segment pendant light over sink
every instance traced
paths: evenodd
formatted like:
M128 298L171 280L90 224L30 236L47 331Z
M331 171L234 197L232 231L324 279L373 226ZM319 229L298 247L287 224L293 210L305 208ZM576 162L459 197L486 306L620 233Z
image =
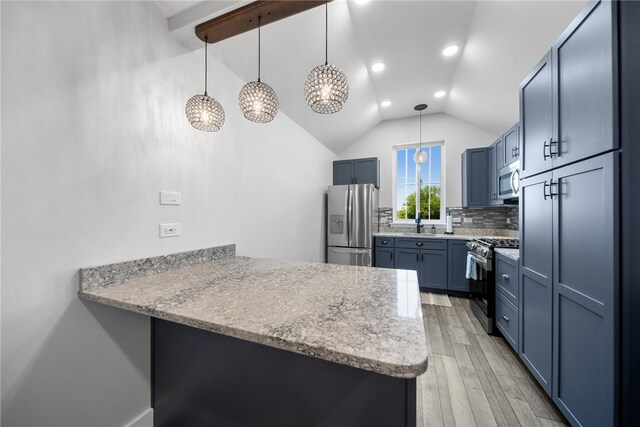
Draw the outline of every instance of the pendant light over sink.
M209 132L215 132L221 129L225 121L225 115L224 110L219 102L207 95L207 41L205 37L205 86L204 95L196 95L189 99L186 105L185 112L188 119L192 126L199 130Z
M245 118L251 121L259 123L267 123L273 120L278 112L279 105L278 98L274 90L268 85L262 82L260 77L261 65L261 35L260 31L261 27L261 16L258 16L258 76L257 81L253 81L248 83L243 86L240 92L238 101Z
M348 97L349 88L346 75L338 68L328 63L328 6L325 2L325 63L314 68L307 77L305 84L305 97L308 104L314 112L324 114L330 114L340 111L344 105Z
M420 129L419 136L419 147L415 154L413 158L415 163L424 163L427 159L427 153L421 150L422 134L422 111L428 107L427 104L419 104L414 107L414 111L415 110L419 112Z

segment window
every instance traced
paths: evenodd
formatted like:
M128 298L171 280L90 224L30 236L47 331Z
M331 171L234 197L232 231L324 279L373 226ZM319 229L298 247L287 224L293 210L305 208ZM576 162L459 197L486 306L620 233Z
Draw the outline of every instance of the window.
M444 218L444 200L442 176L443 152L443 142L422 144L422 149L427 155L427 159L423 164L415 163L413 157L418 147L417 144L394 146L395 166L394 186L395 190L394 222L414 222L416 217L416 207L419 203L422 220L433 222L441 222Z

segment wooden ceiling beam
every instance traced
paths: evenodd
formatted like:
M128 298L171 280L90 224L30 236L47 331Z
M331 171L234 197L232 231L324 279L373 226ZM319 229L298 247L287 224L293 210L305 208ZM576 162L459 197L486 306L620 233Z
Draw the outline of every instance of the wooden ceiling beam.
M200 40L210 43L215 43L237 35L258 28L258 16L261 16L261 25L263 26L325 4L329 1L321 0L258 0L205 22L196 26L195 33Z

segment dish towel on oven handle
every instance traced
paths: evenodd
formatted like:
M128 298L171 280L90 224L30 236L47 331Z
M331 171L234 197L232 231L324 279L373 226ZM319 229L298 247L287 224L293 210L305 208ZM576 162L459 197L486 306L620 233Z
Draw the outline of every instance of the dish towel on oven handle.
M468 279L477 280L477 268L476 261L472 254L468 252L467 256L466 271L466 278Z

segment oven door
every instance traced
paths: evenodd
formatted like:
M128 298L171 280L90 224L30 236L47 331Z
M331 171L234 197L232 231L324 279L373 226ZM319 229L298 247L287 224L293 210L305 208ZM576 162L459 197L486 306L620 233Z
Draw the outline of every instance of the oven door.
M492 270L492 260L484 258L470 252L475 260L478 267L476 279L469 279L470 303L470 307L484 328L489 334L493 333L493 326L495 298L495 289L494 274Z

